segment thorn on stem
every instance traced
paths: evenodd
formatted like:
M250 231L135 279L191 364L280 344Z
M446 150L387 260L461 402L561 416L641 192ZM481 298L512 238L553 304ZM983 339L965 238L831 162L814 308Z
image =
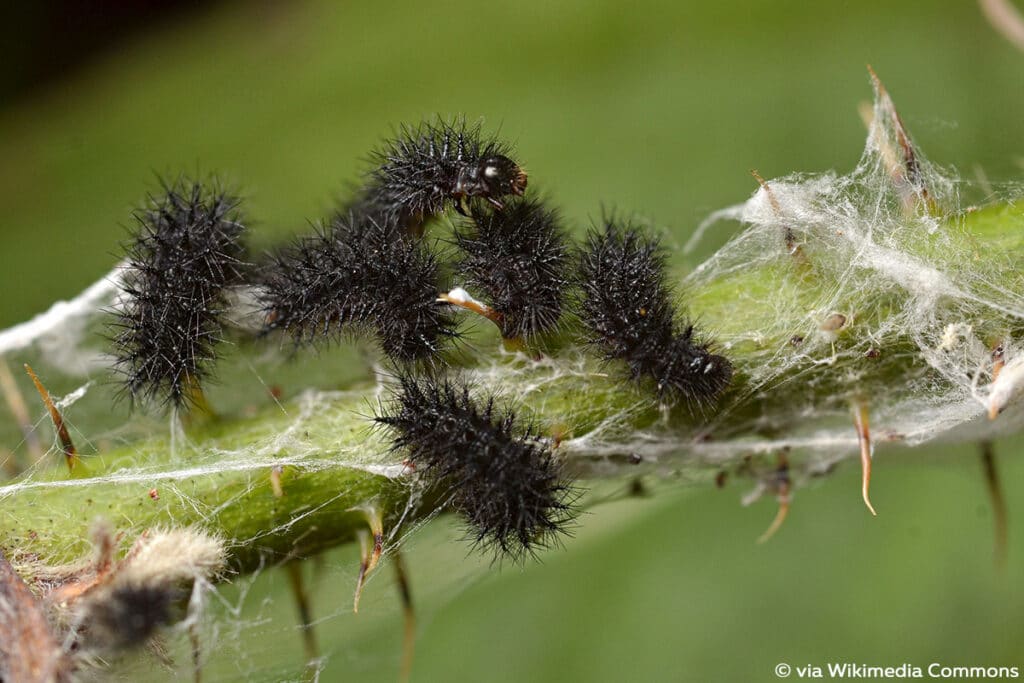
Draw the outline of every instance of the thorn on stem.
M773 191L768 183L759 173L758 169L751 169L750 173L764 191L769 202L773 210L776 214L781 214L781 206L775 196Z
M778 456L774 485L779 506L775 517L766 531L758 538L757 543L762 544L768 541L781 527L789 514L791 499L791 483L787 454L783 450Z
M284 494L281 480L282 480L283 467L279 465L272 467L270 474L270 482L274 498L281 498Z
M1008 517L1006 503L1000 479L993 447L991 441L983 441L979 443L985 476L987 489L993 514L994 532L994 559L997 570L1005 571L1007 558L1008 540Z
M399 589L403 612L404 622L404 628L401 671L399 680L404 683L409 680L414 656L416 633L416 624L414 606L407 572L404 565L403 557L397 547L392 554L393 563L397 585Z
M873 452L873 447L870 434L868 406L863 402L859 401L854 404L854 422L858 438L862 471L862 495L864 502L871 514L878 516L870 501L869 493Z
M780 204L771 187L768 183L759 173L756 169L751 169L750 173L759 184L766 196L775 214L781 217L782 209ZM802 257L803 255L801 247L792 228L787 225L784 230L785 244L790 255L797 257Z
M201 683L202 679L202 643L197 623L191 623L188 628L188 635L191 647L193 671L193 683Z
M377 566L382 552L383 544L383 521L379 510L373 504L349 509L353 511L363 513L369 527L369 532L360 529L357 534L360 543L361 553L361 560L354 599L353 612L358 613L359 602L366 578ZM372 535L372 544L369 540Z
M0 461L4 474L11 478L16 477L21 471L14 453L3 448L0 448Z
M501 313L484 303L476 299L464 289L461 287L456 287L448 292L439 294L437 301L460 307L480 315L489 320L501 329L502 317Z
M0 388L10 411L17 422L27 448L34 461L38 461L44 454L29 411L22 395L6 362L0 359ZM18 462L14 461L13 468L19 470Z
M924 182L923 173L919 159L904 125L889 94L872 67L868 65L868 69L876 95L876 107L871 111L870 118L862 109L861 114L870 130L877 123L876 114L881 113L887 116L902 157L902 163L898 160L896 152L887 140L877 139L880 153L895 187L899 193L906 209L911 209L919 204L929 211L933 208L930 194Z
M297 608L302 634L307 666L319 657L319 653L312 616L311 606L302 573L302 564L298 561L290 561L285 564L285 569L288 573L290 589Z
M55 429L62 446L69 472L73 472L79 461L77 451L71 439L63 418L53 401L49 393L43 385L29 364L25 364L24 367L27 373L32 380L43 402L48 410Z

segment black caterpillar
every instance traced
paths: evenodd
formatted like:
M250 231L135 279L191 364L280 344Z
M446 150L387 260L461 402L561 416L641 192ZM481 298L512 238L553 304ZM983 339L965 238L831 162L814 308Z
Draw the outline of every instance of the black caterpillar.
M578 279L582 294L579 313L588 333L588 343L598 348L606 359L625 361L633 379L648 377L654 380L660 398L669 402L679 399L698 405L711 401L721 393L731 380L732 366L725 357L711 353L708 344L696 337L694 326L676 314L671 301L671 289L666 283L664 250L657 239L645 235L635 227L609 218L601 230L590 230L580 257Z
M452 506L468 525L469 535L476 546L490 547L502 555L518 560L552 544L559 534L565 534L574 515L574 493L549 447L540 441L530 427L517 429L515 413L498 407L493 397L478 403L473 400L468 387L462 381L427 377L400 376L393 401L375 420L393 432L393 448L404 453L415 470L433 484L448 487Z
M127 248L127 261L122 284L123 297L114 326L113 343L117 367L124 376L127 391L133 399L155 400L178 407L201 399L200 386L216 357L215 347L222 337L226 305L224 288L242 282L244 271L242 237L244 230L237 208L238 200L219 189L205 189L200 183L180 180L172 184L162 183L163 196L151 197L149 203L133 213L139 229L133 241Z
M397 390L375 421L392 433L393 442L432 489L446 492L451 505L467 523L472 542L516 561L554 543L575 518L576 491L550 448L531 425L517 427L515 414L489 397L476 402L464 381L436 375L431 365L458 334L440 261L410 226L453 203L471 219L455 227L456 271L488 300L484 313L497 322L506 339L528 340L556 329L570 303L587 333L586 341L608 360L625 362L633 379L651 379L661 400L703 406L726 390L733 369L674 307L666 276L666 253L657 239L612 218L590 231L575 260L557 212L536 199L502 199L525 191L526 177L497 141L481 139L478 128L427 123L404 131L381 155L381 166L353 208L272 255L255 282L263 333L281 330L301 346L335 340L347 334L373 333L384 353L400 367ZM179 404L200 399L199 383L207 374L223 330L226 289L246 276L236 200L219 191L208 192L198 184L179 182L135 214L141 229L130 250L114 344L129 394ZM420 360L421 377L409 374Z
M266 318L266 330L284 330L300 344L335 338L347 331L373 331L385 355L400 362L429 359L440 352L446 340L457 337L454 318L436 298L441 288L439 263L422 242L370 216L350 214L335 218L331 224L274 255L263 280L259 295Z
M450 123L439 121L435 123L425 122L416 127L400 127L397 136L373 154L375 166L356 206L358 212L375 215L385 222L404 226L417 233L425 220L443 211L450 202L463 214L468 213L467 200L479 197L499 208L503 206L502 198L509 195L523 195L527 185L527 175L519 165L509 157L510 148L496 139L482 136L479 125L469 126L463 121Z
M482 290L492 308L497 312L502 335L509 339L526 339L555 329L561 316L570 282L571 256L557 211L534 199L512 201L501 210L488 210L478 202L471 209L472 223L455 231L455 242L462 251L455 265L469 287Z

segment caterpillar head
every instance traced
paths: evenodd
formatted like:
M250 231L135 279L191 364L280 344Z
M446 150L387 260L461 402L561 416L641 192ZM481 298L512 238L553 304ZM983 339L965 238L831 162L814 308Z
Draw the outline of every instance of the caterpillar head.
M527 174L520 166L507 156L496 154L483 158L477 165L468 167L461 173L456 186L456 195L462 198L482 197L499 209L504 208L500 198L509 195L522 196L527 186ZM467 215L462 201L456 204L462 214Z

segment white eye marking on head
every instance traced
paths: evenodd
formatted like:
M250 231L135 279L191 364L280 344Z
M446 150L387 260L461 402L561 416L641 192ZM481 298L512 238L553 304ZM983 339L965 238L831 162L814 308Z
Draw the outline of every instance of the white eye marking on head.
M492 178L499 174L499 169L495 166L487 166L484 170L485 177Z

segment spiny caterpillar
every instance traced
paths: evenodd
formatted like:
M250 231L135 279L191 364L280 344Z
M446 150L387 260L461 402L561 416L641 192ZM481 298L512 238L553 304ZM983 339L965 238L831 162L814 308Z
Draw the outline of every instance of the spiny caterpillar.
M452 507L466 521L475 546L490 547L516 561L552 543L568 526L575 513L574 492L552 452L530 427L517 428L514 412L498 406L493 396L478 402L471 397L469 387L461 381L427 375L417 378L401 375L392 403L375 419L393 433L393 448L405 454L410 464L430 483L448 488Z
M501 210L489 210L477 202L471 209L472 223L455 230L455 241L461 252L456 264L457 271L466 278L466 284L482 290L494 312L503 336L508 339L527 339L555 328L562 313L567 289L569 285L570 253L557 211L533 198L512 201Z
M519 559L557 538L566 527L576 506L569 479L559 475L558 461L572 458L574 470L587 476L624 476L631 465L656 465L659 471L702 465L709 451L693 440L690 423L651 425L650 411L637 409L635 395L620 401L621 382L608 382L605 374L559 351L556 358L537 364L526 359L466 359L481 366L474 374L492 390L508 396L519 391L553 428L553 433L574 437L560 449L553 449L532 427L516 428L510 411L496 407L493 398L472 398L475 391L458 380L416 375L403 378L378 423L391 430L395 449L403 449L387 456L360 432L356 406L381 388L307 395L298 416L269 409L254 420L239 422L237 433L197 452L202 468L158 468L159 439L145 448L146 458L137 469L98 470L97 485L109 488L110 509L136 528L173 512L173 524L197 522L222 532L241 571L265 565L269 558L289 560L323 548L330 540L357 537L366 542L359 575L360 586L389 544L405 529L445 507L455 506L469 524L476 542ZM590 343L608 358L628 365L647 388L657 385L663 398L684 396L696 403L718 394L729 380L731 365L715 354L673 308L670 282L664 274L665 254L656 240L630 226L610 221L587 238L586 251L579 258L579 284L585 295L574 303L587 326ZM780 413L748 409L746 391L712 434L718 442L712 459L719 470L719 484L734 471L759 481L754 494L775 493L779 503L779 514L764 537L771 535L789 510L791 487L789 448L838 450L854 436L829 429L801 442L791 438L807 432L807 423L801 423L802 433L781 429L763 436L759 427L779 414L791 418L788 391L777 395ZM837 402L850 400L864 469L863 492L866 503L871 454L868 402L857 395L873 385L910 378L915 383L923 374L904 374L904 357L894 361L884 353L871 367L883 369L836 392L815 390L796 403L800 418L833 420ZM167 592L133 591L134 584L125 584L124 592L94 592L106 614L85 611L93 606L83 601L72 615L86 615L101 626L81 634L112 633L99 640L116 646L130 641L116 636L125 631L149 632L167 619ZM749 312L757 329L766 329L765 320L776 314L781 322L753 356L745 345L736 348L745 366L766 360L787 338L803 343L804 336L793 336L789 325L807 323L800 297L788 301L790 316L779 312L787 306L759 297ZM11 538L34 550L35 509L51 515L58 495L72 495L63 486L10 487L18 492L8 502L24 512L12 515ZM992 365L978 364L977 372L991 378L987 396L991 418L1012 398L1020 379L1020 358L1005 357L1014 329L991 352ZM879 348L907 349L906 339L887 333L881 339L858 339L859 331L838 339L826 369L842 381L870 342L872 354ZM723 252L783 295L786 283L801 282L801 268L789 268L791 255L776 248L777 262L749 263L748 241L738 253ZM747 282L730 283L727 288L710 278L702 295L718 321L735 315L728 298L742 297ZM797 359L780 361L767 377L809 377L808 369L825 359L827 343L812 350L808 342ZM756 227L774 243L785 232L795 211L764 219L772 189L763 182L761 193L749 202L764 222ZM155 473L179 481L183 472L190 476L188 490L175 486L170 497L172 506L156 505L156 487L144 498L144 483ZM58 540L39 544L62 551L78 541L75 515L57 516L47 522ZM842 242L845 253L853 247L815 212L794 230L808 230L811 221L828 229L817 236ZM496 213L484 211L473 218L499 223L515 213L515 200ZM894 421L883 411L879 426L886 439L907 440L921 437L889 431ZM300 572L293 573L304 631L313 623L304 607ZM768 437L761 443L764 456L750 457L747 433ZM116 467L137 454L134 444L110 454ZM824 474L821 459L809 459L795 474ZM842 327L843 314L831 313L819 329L824 333ZM404 233L387 223L380 225L389 245L400 240ZM991 452L984 455L994 499L998 498ZM380 258L381 249L368 250L358 260L358 269ZM959 242L941 243L952 248L952 257L938 264L955 266L958 255L970 252L956 248ZM419 478L429 491L413 491L410 505L408 479ZM771 471L764 462L768 449L779 449ZM964 357L984 361L988 344ZM890 306L889 293L865 295ZM904 389L905 395L918 400L921 388ZM401 576L398 544L394 546L394 565ZM824 410L818 410L818 399L832 393ZM130 623L132 609L149 615ZM488 254L494 270L502 267L501 259ZM320 509L331 508L335 514L312 517ZM811 194L800 201L817 202L821 194ZM904 220L898 209L885 219ZM716 266L718 274L731 273L732 267ZM378 293L361 291L365 303ZM282 543L266 543L272 531ZM177 546L168 558L181 562ZM494 238L519 242L502 232ZM321 536L304 545L314 529ZM786 192L787 201L805 192ZM840 460L828 458L829 470ZM958 227L963 216L951 216ZM69 588L77 590L79 574ZM214 467L212 457L225 458ZM642 486L630 487L640 494Z
M242 236L244 229L238 210L238 200L217 187L207 188L200 183L181 180L162 184L163 192L133 214L138 227L134 240L127 247L127 264L123 277L121 305L117 312L113 340L117 367L123 375L129 396L179 407L186 403L203 401L200 386L215 358L215 345L221 340L226 309L225 287L242 282L244 270Z
M266 317L266 331L278 329L288 332L297 343L315 343L321 339L336 337L347 331L373 330L385 354L397 361L413 361L431 358L440 352L446 340L457 336L454 320L437 298L440 287L440 274L438 261L422 242L369 215L338 215L331 223L274 255L259 294Z
M636 227L606 218L603 230L591 229L580 257L578 277L582 294L579 313L588 334L588 343L598 348L606 359L626 361L633 379L648 377L654 380L660 397L669 402L679 399L698 405L714 399L728 384L732 375L732 366L726 358L710 353L708 344L695 338L694 326L678 316L671 302L671 289L666 283L664 250L657 239L645 235Z
M575 266L557 211L537 199L498 200L496 196L466 191L471 166L485 162L496 154L497 143L480 141L478 130L426 124L414 130L426 156L416 157L411 128L397 146L417 159L433 158L435 178L452 180L446 191L415 211L440 211L455 197L471 220L456 226L453 240L460 250L453 267L473 286L480 289L491 307L481 304L508 339L527 339L553 330L570 302L589 333L588 341L610 360L626 360L633 378L653 378L661 400L700 404L716 397L731 379L731 364L695 338L694 328L675 312L665 276L665 254L658 241L613 220L589 234ZM442 265L426 243L386 212L348 211L273 254L252 288L260 308L262 332L284 331L299 345L335 340L347 334L373 333L385 355L398 364L436 360L449 339L457 338L456 319L445 302L458 303L442 286ZM530 426L517 430L513 413L488 398L476 404L464 382L428 373L418 380L404 367L392 406L376 420L393 431L395 449L409 449L409 461L432 484L450 490L452 507L469 523L474 542L518 559L548 544L573 517L571 488L551 450ZM131 364L131 392L167 393L176 404L191 397L213 356L212 345L219 337L224 287L241 279L240 225L232 212L235 203L220 194L211 195L198 186L168 188L166 197L138 215L143 231L133 248L117 345L122 365ZM372 187L375 207L388 206L385 184ZM567 301L567 291L575 278L582 297Z
M509 157L510 147L496 139L483 136L479 125L468 126L464 121L447 122L440 120L435 123L425 122L416 127L401 127L396 137L383 145L373 156L376 167L371 173L359 205L364 212L380 214L386 222L404 225L415 233L426 219L443 211L451 201L462 214L468 213L467 200L479 197L499 208L503 206L502 198L509 195L523 195L527 185L527 175L519 165Z

